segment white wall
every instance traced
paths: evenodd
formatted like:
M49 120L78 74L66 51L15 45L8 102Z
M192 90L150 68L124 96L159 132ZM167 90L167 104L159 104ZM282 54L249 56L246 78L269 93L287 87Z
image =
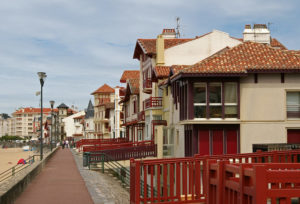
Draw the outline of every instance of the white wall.
M230 37L228 33L216 30L213 30L211 33L199 38L179 45L169 48L165 50L165 66L176 65L192 65L202 60L215 53L228 46L233 47L241 43L241 41Z
M295 120L287 119L286 108L286 92L292 90L300 91L300 74L285 74L285 83L281 83L281 79L280 74L258 74L258 83L255 84L253 75L241 79L241 106L240 110L241 118L240 132L241 138L240 137L241 153L252 152L252 144L275 143L287 143L287 129L292 128L296 128L300 129L300 120Z
M74 121L74 118L77 117L84 115L85 115L85 112L83 111L81 111L77 113L67 117L62 120L64 124L64 129L66 133L67 138L68 137L72 137L76 132L76 129ZM81 130L82 128L82 124L80 124L81 126Z

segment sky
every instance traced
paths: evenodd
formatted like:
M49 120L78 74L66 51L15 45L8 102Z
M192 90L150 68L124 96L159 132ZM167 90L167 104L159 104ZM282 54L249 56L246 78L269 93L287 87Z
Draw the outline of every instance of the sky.
M229 33L232 37L241 37L245 24L264 23L270 25L271 36L276 38L289 49L300 50L300 0L164 0L22 0L0 0L0 113L6 113L10 114L20 107L39 107L41 97L34 94L41 89L37 72L46 72L47 76L43 90L44 107L50 107L49 100L55 100L55 107L63 103L70 107L73 105L80 110L87 108L89 100L94 98L91 93L105 83L113 87L121 85L119 81L124 70L139 69L139 62L133 59L133 53L137 38L154 38L161 33L163 28L176 28L176 17L180 17L181 33L181 38L190 38L201 35L216 29Z

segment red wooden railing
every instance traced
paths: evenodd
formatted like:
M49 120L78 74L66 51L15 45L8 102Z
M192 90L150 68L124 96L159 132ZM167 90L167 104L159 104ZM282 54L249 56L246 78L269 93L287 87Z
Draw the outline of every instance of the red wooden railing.
M83 152L96 152L106 150L120 149L125 148L140 146L144 146L154 144L154 142L152 141L143 141L141 142L125 142L113 144L103 144L91 146L84 146L83 148Z
M162 107L162 97L151 97L145 100L145 108L148 109L146 108L158 107Z
M213 156L203 156L195 155L194 157L186 158L162 159L137 161L133 159L131 160L130 169L131 178L130 189L130 200L131 204L154 202L163 203L183 203L204 202L208 197L208 182L214 176L219 179L218 174L208 174L207 162L211 159L214 159L222 161L228 161L234 164L239 164L243 163L247 164L258 163L270 163L274 162L279 163L283 163L300 162L300 150L296 150L294 151L285 151L261 152L246 154L223 155ZM142 195L141 192L144 192L148 185L151 187L151 191ZM143 179L144 186L140 184Z
M109 144L124 143L128 142L127 138L113 138L111 139L82 139L76 142L76 149L77 147L80 151L83 146L92 146L105 144Z
M115 160L115 161L128 160L132 158L137 159L148 157L156 157L157 155L157 145L153 143L148 143L150 144L146 144L137 146L123 147L119 149L108 149L100 151L90 153L90 157L91 163L101 161L101 157L103 154L109 156L109 158Z
M240 204L267 203L268 200L271 203L293 203L299 203L300 191L300 163L268 163L246 164L231 164L227 161L222 161L210 160L208 166L208 184L207 188L208 190L206 203L213 204L229 204L236 203Z

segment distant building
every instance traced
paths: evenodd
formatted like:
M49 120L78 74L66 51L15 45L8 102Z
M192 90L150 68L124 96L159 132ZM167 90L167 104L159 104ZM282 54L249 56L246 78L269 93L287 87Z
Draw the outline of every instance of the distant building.
M39 125L40 121L41 110L42 109L38 108L26 107L28 108L21 108L14 112L12 115L15 119L15 135L18 136L25 138L32 139L30 138L35 138L38 136L38 132L37 125ZM51 113L51 108L43 108L43 121L46 121L47 115L48 117ZM10 124L11 130L12 131L14 131L13 123L13 119Z
M76 111L74 110L69 108L68 106L63 103L61 103L58 107L57 105L58 113L58 131L59 139L62 140L66 139L66 134L64 125L63 120L65 118L71 115L72 115L78 111Z
M87 108L85 112L84 123L84 127L83 137L87 139L93 139L94 137L95 128L94 127L94 107L91 100L90 100Z
M11 117L7 114L3 113L4 114L0 114L0 137L7 135L8 135L9 129L9 125L8 118L9 118Z
M83 120L85 115L85 111L81 111L62 119L65 135L66 138L65 139L78 141L79 140L83 138Z

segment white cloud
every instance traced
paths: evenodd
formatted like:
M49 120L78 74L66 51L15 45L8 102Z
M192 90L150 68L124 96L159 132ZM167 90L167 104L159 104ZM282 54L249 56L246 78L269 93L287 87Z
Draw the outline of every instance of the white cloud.
M36 72L41 71L47 72L48 76L45 86L45 100L53 99L59 102L72 103L77 103L79 107L85 108L90 98L90 93L104 83L108 83L113 86L118 85L122 70L138 68L139 62L132 59L133 51L137 38L152 38L161 32L162 28L176 27L175 17L180 15L184 37L193 37L216 28L235 35L241 35L244 23L261 23L272 22L279 27L276 37L296 49L300 46L289 42L299 42L298 37L300 33L298 20L299 16L297 9L299 5L298 1L260 0L230 0L226 1L216 0L130 0L71 0L53 0L49 1L39 0L16 0L0 2L0 81L6 84L8 88L0 87L1 96L6 96L0 98L0 112L6 112L11 113L16 106L36 105L36 98L31 97L39 87Z

